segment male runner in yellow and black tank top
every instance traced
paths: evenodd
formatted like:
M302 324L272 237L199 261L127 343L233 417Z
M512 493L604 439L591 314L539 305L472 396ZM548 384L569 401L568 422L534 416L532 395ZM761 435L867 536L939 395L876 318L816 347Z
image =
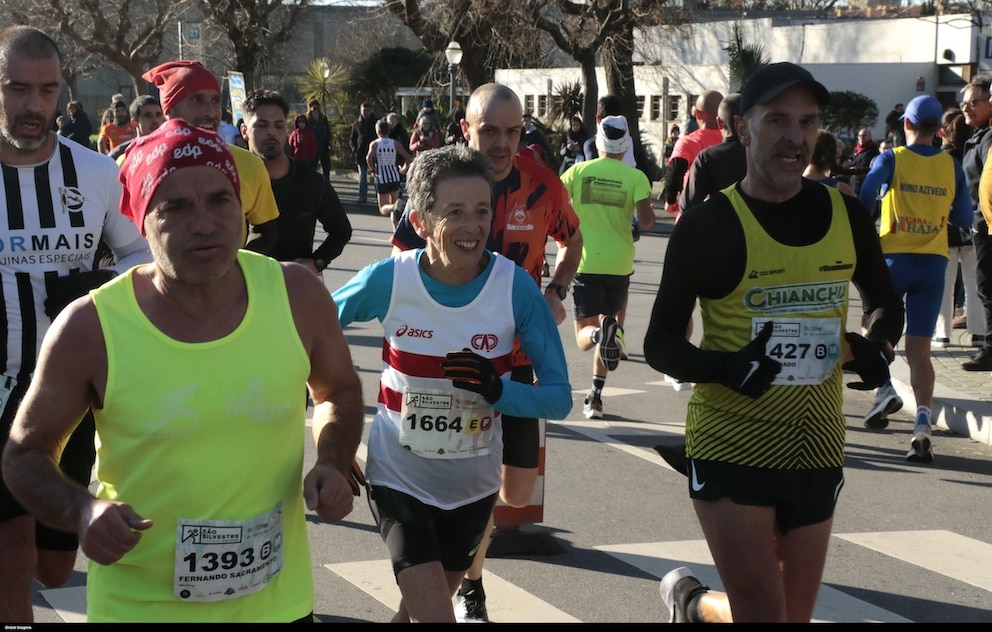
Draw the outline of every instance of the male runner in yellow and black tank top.
M820 107L830 95L805 69L790 63L776 63L757 71L743 88L738 131L747 153L747 176L695 208L678 223L667 247L664 271L644 342L645 358L654 369L696 385L688 409L686 431L690 496L727 594L711 592L681 566L662 580L662 592L673 621L809 621L823 572L835 504L843 481L844 418L842 411L842 371L855 371L862 378L852 388L873 388L888 379L888 363L903 326L903 306L891 283L871 219L856 199L801 177L816 140ZM870 317L867 338L845 329L851 282L856 286ZM704 324L698 348L684 335L698 299Z

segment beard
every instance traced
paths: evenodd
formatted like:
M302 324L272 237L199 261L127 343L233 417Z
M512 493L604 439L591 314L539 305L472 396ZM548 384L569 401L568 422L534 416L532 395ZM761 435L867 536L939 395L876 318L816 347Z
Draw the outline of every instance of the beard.
M261 149L260 154L263 160L269 161L278 159L282 155L284 155L285 151L283 146L264 144Z
M0 116L0 136L2 140L19 151L29 153L41 149L47 141L54 118L47 121L41 116L26 114L20 114L11 120ZM26 135L17 131L18 127L25 123L33 123L39 126L39 132L34 135Z

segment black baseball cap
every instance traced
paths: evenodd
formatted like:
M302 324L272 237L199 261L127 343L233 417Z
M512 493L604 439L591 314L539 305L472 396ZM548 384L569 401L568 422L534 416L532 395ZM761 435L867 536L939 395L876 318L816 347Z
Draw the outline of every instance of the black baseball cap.
M741 92L740 105L740 113L744 114L752 107L772 100L791 87L799 85L808 88L821 107L829 102L829 91L821 84L815 80L811 73L800 66L789 62L780 62L764 66L754 72L746 82Z

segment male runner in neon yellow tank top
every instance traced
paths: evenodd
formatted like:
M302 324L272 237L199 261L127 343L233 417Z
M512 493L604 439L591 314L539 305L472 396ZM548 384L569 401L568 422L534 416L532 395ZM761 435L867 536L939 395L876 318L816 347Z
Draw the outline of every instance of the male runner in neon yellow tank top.
M36 375L18 411L4 455L4 475L12 491L37 520L77 534L88 563L87 614L89 622L311 622L314 588L304 511L311 508L325 521L338 521L353 509L352 465L363 428L362 388L327 290L312 272L300 264L278 261L241 249L243 224L236 165L222 138L173 118L151 134L136 140L121 169L122 210L148 239L155 262L133 268L64 309L45 338ZM64 478L55 466L62 442L90 406L95 413L97 446L96 495ZM305 382L314 403L313 430L318 449L317 464L302 478L306 404L301 388Z

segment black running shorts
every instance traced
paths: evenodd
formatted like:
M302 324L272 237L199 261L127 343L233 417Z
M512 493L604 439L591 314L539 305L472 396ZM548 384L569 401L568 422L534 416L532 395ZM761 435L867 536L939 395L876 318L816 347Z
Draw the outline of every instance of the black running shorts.
M600 315L617 315L623 307L629 288L630 277L618 275L590 274L583 273L575 275L572 286L574 320L580 320Z
M504 451L503 456L503 465L527 469L539 467L540 428L538 418L517 417L503 414L502 420ZM533 385L534 377L532 365L513 367L511 374L511 381Z
M783 534L791 529L821 523L833 516L839 494L844 484L843 467L800 470L789 470L751 467L716 461L689 459L688 483L691 498L695 500L715 500L726 497L737 504L775 507L778 527Z
M86 487L90 484L92 477L92 470L95 460L95 427L92 412L88 411L66 445L59 465L69 478ZM40 523L36 523L35 545L40 549L64 551L71 551L78 549L78 540L76 534L53 529ZM14 388L0 419L3 429L1 453L7 442L17 408L27 389L30 382L26 379L19 382ZM5 484L0 484L0 521L5 521L28 514L27 510L15 499Z
M409 495L384 486L370 486L368 497L369 506L391 558L394 575L407 568L426 563L440 561L446 572L462 572L470 567L484 535L488 522L496 503L497 494L452 510L444 510L428 505Z

